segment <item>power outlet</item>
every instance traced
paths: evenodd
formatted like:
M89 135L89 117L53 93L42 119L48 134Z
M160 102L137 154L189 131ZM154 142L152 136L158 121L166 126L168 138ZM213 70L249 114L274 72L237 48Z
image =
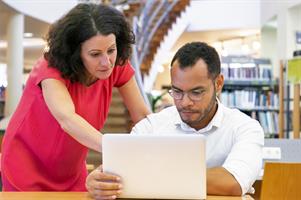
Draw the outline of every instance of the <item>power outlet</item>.
M281 158L281 151L280 147L263 147L262 151L263 157L263 159L269 159L280 160Z

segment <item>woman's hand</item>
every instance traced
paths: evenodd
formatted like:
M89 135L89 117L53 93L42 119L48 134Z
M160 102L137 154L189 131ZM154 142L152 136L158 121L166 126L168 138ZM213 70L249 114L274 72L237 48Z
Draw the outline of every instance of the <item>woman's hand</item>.
M98 199L115 199L120 195L122 186L120 177L119 177L115 175L103 173L102 166L99 166L98 168L94 170L87 176L86 181L86 187L89 193L93 198Z

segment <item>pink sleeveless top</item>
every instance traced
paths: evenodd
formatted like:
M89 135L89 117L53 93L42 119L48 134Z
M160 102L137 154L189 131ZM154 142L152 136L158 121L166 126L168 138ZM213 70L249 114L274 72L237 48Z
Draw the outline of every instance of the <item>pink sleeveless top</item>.
M4 190L31 191L85 191L85 179L87 175L86 165L85 161L88 149L79 143L63 130L49 111L43 98L41 87L39 85L43 79L52 78L62 81L66 86L72 98L77 113L98 130L102 128L107 117L112 95L112 88L122 86L135 74L130 62L123 66L116 66L108 79L95 81L95 83L88 87L78 83L71 83L68 79L63 79L57 69L48 67L47 61L41 58L33 69L26 84L23 95L15 112L12 117L4 135L2 150L2 177Z

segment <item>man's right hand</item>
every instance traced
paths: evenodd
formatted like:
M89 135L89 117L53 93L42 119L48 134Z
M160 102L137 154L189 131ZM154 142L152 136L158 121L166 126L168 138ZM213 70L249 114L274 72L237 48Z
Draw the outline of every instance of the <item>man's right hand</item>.
M86 181L86 187L89 193L93 198L98 199L115 199L120 195L122 186L120 177L119 177L115 175L103 173L102 166L99 166L98 168L94 170L87 176Z

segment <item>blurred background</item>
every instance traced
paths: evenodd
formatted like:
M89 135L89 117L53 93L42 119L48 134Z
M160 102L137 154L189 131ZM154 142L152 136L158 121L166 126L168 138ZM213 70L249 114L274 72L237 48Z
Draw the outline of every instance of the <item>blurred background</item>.
M139 0L97 0L0 0L0 128L2 136L10 116L16 107L22 93L22 89L33 66L39 57L41 57L46 46L44 39L50 25L63 15L78 3L101 3L113 6L123 12L130 22L136 37L136 43L133 47L131 62L136 71L136 78L145 100L154 113L174 103L167 93L170 86L170 79L169 70L172 57L180 46L188 42L197 41L206 42L216 48L222 60L222 72L225 77L225 84L222 94L218 97L227 106L237 108L256 119L260 122L264 129L266 138L300 138L300 87L295 87L299 82L289 81L288 73L290 70L288 62L300 60L301 40L301 0ZM129 132L133 125L118 93L114 91L109 117L102 132ZM296 72L301 71L301 66L298 67Z

